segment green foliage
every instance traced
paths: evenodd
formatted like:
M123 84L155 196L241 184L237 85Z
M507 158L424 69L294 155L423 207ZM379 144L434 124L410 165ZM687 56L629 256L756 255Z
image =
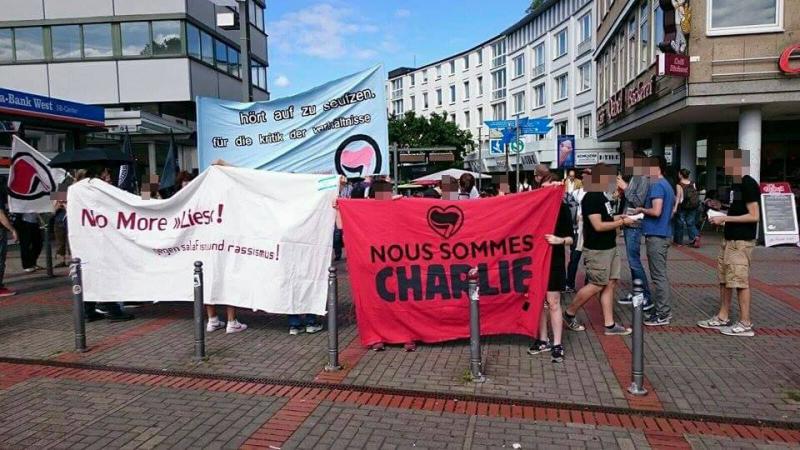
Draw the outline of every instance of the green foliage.
M526 13L529 14L531 13L541 6L544 1L545 0L531 0L530 6L526 9Z
M401 116L392 116L389 120L389 142L396 145L400 148L410 147L411 148L445 146L453 146L457 148L456 159L460 161L462 153L474 144L471 133L466 130L459 129L457 125L447 119L447 113L432 114L430 118L418 116L413 112L409 112Z

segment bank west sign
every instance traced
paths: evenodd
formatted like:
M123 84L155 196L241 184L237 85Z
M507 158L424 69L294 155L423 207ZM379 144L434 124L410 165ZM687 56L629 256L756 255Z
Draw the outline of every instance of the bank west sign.
M87 105L23 92L0 88L0 114L31 117L71 123L87 126L98 127L104 127L105 113L104 108L91 105Z

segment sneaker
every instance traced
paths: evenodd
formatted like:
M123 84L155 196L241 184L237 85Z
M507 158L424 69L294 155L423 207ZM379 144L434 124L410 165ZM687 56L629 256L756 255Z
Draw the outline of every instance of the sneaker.
M237 319L235 319L227 323L226 329L226 333L229 334L241 332L247 329L247 325L239 322Z
M648 326L662 326L669 325L670 323L671 316L661 317L655 314L651 314L646 320L645 318L644 324Z
M385 347L383 343L376 343L371 346L371 349L376 352L380 352L385 350Z
M311 325L307 325L305 329L305 332L309 334L313 334L318 332L322 330L323 326L319 324L315 324Z
M552 347L549 341L545 341L537 339L533 343L531 347L526 351L531 355L537 355L551 350Z
M628 328L622 326L617 323L615 323L613 327L609 329L608 327L604 327L604 334L608 336L614 335L618 335L623 336L631 334L632 330Z
M304 331L302 328L298 327L290 327L289 332L289 334L295 336L300 334Z
M111 322L120 322L132 320L136 317L129 313L122 311L119 312L114 314L109 314L105 317Z
M633 294L629 293L626 297L618 299L618 303L621 305L631 305L633 302Z
M652 309L655 306L653 301L649 298L646 298L644 303L643 306L643 311L648 311Z
M700 248L701 246L700 241L700 237L698 237L692 242L691 246L695 248Z
M31 267L29 268L23 268L24 272L28 273L32 273L38 270L37 267Z
M85 315L85 318L87 322L94 322L105 318L106 317L102 314L98 313L98 312L94 310L92 311L91 311Z
M755 335L752 325L746 325L740 321L733 325L734 326L720 328L720 332L725 335L732 336L738 336L751 337Z
M559 363L563 362L564 358L564 350L563 345L554 345L556 346L552 346L551 355L551 362L555 363Z
M0 297L7 297L15 295L18 292L10 290L4 287L2 288L0 288Z
M415 352L416 350L416 345L414 342L411 342L404 344L404 350L407 352Z
M706 320L702 320L696 323L699 327L709 329L720 329L724 327L729 327L733 325L733 322L729 320L722 320L716 315L711 318Z
M226 327L226 323L222 321L218 320L214 322L213 322L209 320L207 323L206 331L210 333L215 331Z
M585 327L578 321L576 317L571 318L567 316L566 312L564 312L564 321L565 325L569 330L578 332L580 331L584 331Z

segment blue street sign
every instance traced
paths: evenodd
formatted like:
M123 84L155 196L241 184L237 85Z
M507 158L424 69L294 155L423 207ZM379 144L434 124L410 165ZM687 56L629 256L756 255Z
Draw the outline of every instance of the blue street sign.
M514 128L506 128L501 130L503 135L502 140L504 144L508 144L516 140L516 129Z
M527 116L526 118L519 118L518 123L516 119L508 120L495 120L485 121L484 123L488 128L493 129L498 129L515 128L519 125L521 127L526 125L528 120Z
M494 139L490 140L490 154L504 154L504 144L501 139Z
M546 134L553 128L550 124L553 119L549 118L539 118L535 119L527 119L525 126L520 127L522 134Z

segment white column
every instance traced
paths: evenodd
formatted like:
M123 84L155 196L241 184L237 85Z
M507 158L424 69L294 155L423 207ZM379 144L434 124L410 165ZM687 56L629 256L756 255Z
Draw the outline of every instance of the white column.
M149 175L156 175L157 170L156 161L156 142L148 142L148 155Z
M696 180L696 166L697 154L696 141L697 128L696 124L684 124L681 128L681 133L680 162L678 169L685 168L691 172L691 176Z
M762 115L760 106L755 106L741 107L739 119L739 129L738 144L740 149L749 151L749 173L756 181L760 180L760 166L761 154L762 132Z

